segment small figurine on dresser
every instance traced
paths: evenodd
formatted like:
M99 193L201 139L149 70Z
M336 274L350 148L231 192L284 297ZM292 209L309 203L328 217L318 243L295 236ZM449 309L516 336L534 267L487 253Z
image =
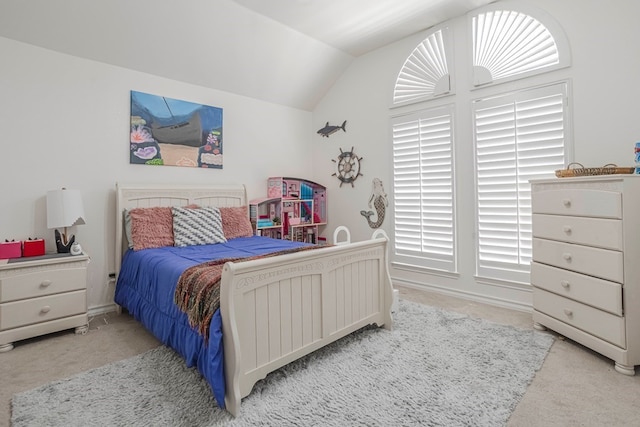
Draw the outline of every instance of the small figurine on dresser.
M82 254L82 249L79 243L78 242L74 242L71 247L70 250L71 255L78 255Z
M56 229L54 231L57 250L58 253L70 253L71 247L75 242L75 235L72 235L70 239L67 240L65 233L61 233Z

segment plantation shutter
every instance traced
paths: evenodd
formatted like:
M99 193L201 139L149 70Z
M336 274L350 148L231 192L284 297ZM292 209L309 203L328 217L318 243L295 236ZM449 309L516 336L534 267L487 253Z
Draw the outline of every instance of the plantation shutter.
M479 276L527 283L532 252L530 179L552 177L555 170L563 168L567 161L565 142L567 123L566 105L567 101L566 83L520 92L511 95L476 101L473 106L473 112L476 164L477 222L477 267Z
M408 57L398 75L394 89L393 100L394 105L419 101L450 93L451 89L451 78L449 72L449 62L448 57L452 56L449 41L450 37L448 27L432 32L422 43L420 43Z
M473 85L477 86L519 78L564 67L569 65L569 54L561 55L561 51L568 52L568 44L561 30L552 19L545 19L546 25L530 15L512 10L501 10L503 3L497 3L486 9L497 9L478 12L471 18L472 51L473 55Z
M447 106L428 110L392 119L394 187L394 261L452 272L456 270L455 253L453 158L452 107Z

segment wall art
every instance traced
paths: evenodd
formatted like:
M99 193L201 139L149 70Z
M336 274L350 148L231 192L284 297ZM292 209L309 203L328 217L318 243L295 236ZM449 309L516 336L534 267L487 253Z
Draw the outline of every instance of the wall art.
M204 105L131 90L130 154L130 163L135 164L162 165L223 169L223 108Z
M346 132L346 119L340 126L334 125L330 125L328 121L325 126L317 131L317 133L323 137L327 137L327 138L334 133L341 129L345 132Z
M340 186L341 188L343 183L349 183L354 188L354 183L357 178L363 174L360 171L360 163L363 158L356 155L352 146L351 151L343 151L340 147L340 153L337 158L332 160L336 165L336 172L331 175L336 177L341 181Z
M372 192L368 204L370 209L375 208L375 212L368 210L369 211L364 210L360 211L360 214L365 217L370 227L375 229L380 227L384 221L386 209L388 206L388 198L383 186L382 181L378 178L374 178L372 182Z

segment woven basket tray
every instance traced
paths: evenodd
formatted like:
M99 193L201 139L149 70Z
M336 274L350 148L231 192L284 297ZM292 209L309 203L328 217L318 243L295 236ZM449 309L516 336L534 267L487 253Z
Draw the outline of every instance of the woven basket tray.
M567 165L566 169L555 170L555 174L558 178L588 176L619 174L633 174L636 169L633 167L619 167L614 164L608 164L601 167L592 167L586 168L580 163L575 162Z

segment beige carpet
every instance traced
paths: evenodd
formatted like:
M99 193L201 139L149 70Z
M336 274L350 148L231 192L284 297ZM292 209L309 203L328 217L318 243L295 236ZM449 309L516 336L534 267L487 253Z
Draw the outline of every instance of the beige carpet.
M0 427L10 426L10 401L14 393L31 389L57 379L62 379L89 369L136 355L158 346L160 343L143 329L141 325L129 316L112 313L106 316L101 316L91 319L89 332L84 335L75 335L72 330L48 335L15 343L15 348L7 353L0 353L0 399L2 403L0 407Z
M568 340L556 340L546 360L508 422L508 426L640 426L640 375L629 377L615 372L611 361ZM0 408L0 426L8 426L10 417L10 400L14 393L31 389L57 379L65 378L80 372L141 353L158 345L157 341L142 329L139 324L126 315L112 315L92 319L89 332L83 336L77 336L67 331L17 343L16 348L8 353L0 353L0 397L2 401ZM501 323L522 327L531 327L530 314L509 310L426 292L400 288L401 297Z

